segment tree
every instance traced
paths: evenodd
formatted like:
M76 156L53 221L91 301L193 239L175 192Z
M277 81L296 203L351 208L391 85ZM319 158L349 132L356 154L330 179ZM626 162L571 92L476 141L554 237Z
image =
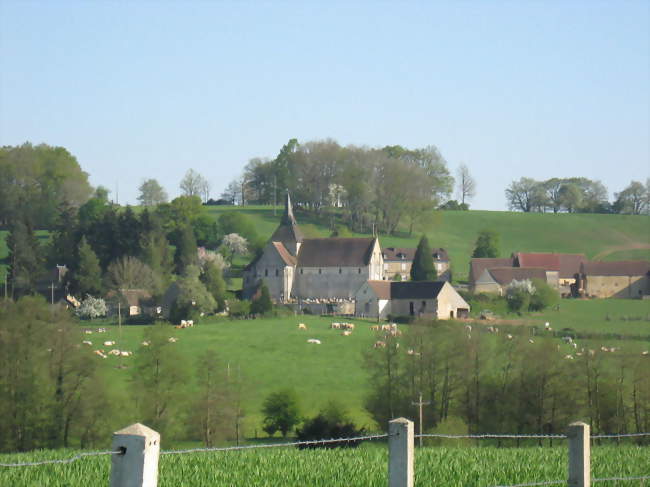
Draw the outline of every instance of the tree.
M184 196L196 196L200 197L205 195L206 189L209 193L209 184L202 175L190 168L186 173L180 184L180 188L182 191Z
M169 327L161 324L150 327L145 330L144 337L149 346L141 346L134 356L134 365L132 369L132 390L135 396L140 418L145 423L168 437L173 437L178 427L177 419L180 415L179 407L185 394L184 387L188 381L188 374L183 365L184 361L175 345L169 341Z
M242 191L244 184L243 178L239 178L234 180L230 182L222 193L221 198L229 201L231 205L242 205Z
M273 307L268 288L265 283L261 285L260 292L260 296L253 300L251 304L251 313L255 315L263 315L271 311Z
M576 211L581 205L582 201L582 193L580 189L576 184L571 183L567 183L560 186L559 191L559 198L560 204L567 212L572 213Z
M105 300L88 295L81 303L79 307L75 309L75 315L82 319L92 319L104 316L107 314L107 308Z
M217 304L217 311L221 311L225 309L226 288L226 284L223 277L223 266L220 266L216 260L208 260L203 267L203 272L201 275L201 280L204 284L207 290L213 297Z
M142 289L151 291L155 289L155 281L153 272L149 266L137 258L130 256L125 256L112 262L108 267L106 275L106 283L108 288L117 291L127 289Z
M231 233L224 237L220 248L221 252L225 255L227 261L231 264L236 254L237 255L243 255L247 253L247 245L248 243L245 238L235 233Z
M632 181L624 190L616 194L616 207L621 209L620 213L627 213L637 215L644 213L648 207L648 200L649 196L647 187L640 182L636 181Z
M74 273L73 286L80 295L99 295L102 291L102 274L99 260L92 248L88 243L84 235L79 243L78 252L78 259L77 264L74 269Z
M543 195L544 191L540 184L536 181L530 178L523 177L518 181L513 181L505 191L509 209L519 210L525 212L531 212L538 204Z
M36 292L37 279L41 273L42 258L40 246L31 226L23 220L19 220L12 224L6 239L6 243L8 250L8 282L11 286L11 294L16 297Z
M432 251L426 236L423 234L417 246L410 272L411 279L414 281L433 281L438 277L433 262Z
M178 295L172 306L170 313L170 321L177 323L184 319L198 320L202 313L212 313L217 307L217 303L200 279L200 269L194 265L189 265L185 270L182 276L176 282L178 289Z
M191 265L197 265L198 263L197 245L193 230L188 224L179 229L180 234L176 244L176 250L174 258L175 266L176 264L177 273L182 274L187 267Z
M349 438L361 436L365 433L363 428L357 429L353 422L349 418L343 407L334 401L330 401L325 408L321 409L319 413L314 417L306 420L302 427L296 431L297 440L301 442L326 439ZM342 441L336 442L306 445L300 447L302 448L350 448L357 447L361 441Z
M559 302L560 297L558 292L546 282L539 279L532 279L532 284L535 288L535 292L531 296L529 308L532 311L541 311L554 305Z
M527 311L531 301L531 296L535 293L536 289L530 280L526 279L521 281L513 280L506 288L506 296L509 310L516 312Z
M473 258L496 258L499 254L499 236L494 230L482 230L479 234L476 241L475 248L472 255Z
M271 394L266 398L263 404L262 413L264 417L263 422L263 429L271 437L276 431L280 431L283 437L287 436L288 432L292 430L300 421L301 416L298 398L297 394L292 389L286 389Z
M472 177L466 164L462 163L459 167L457 173L458 189L458 193L461 198L461 204L465 205L466 201L472 198L476 195L476 180Z
M168 195L156 179L147 179L139 187L140 194L137 199L144 207L155 206L162 203L166 203L168 199Z

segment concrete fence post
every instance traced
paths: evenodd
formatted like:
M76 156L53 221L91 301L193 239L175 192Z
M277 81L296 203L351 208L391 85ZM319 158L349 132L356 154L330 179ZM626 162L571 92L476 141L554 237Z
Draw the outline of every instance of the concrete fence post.
M590 470L590 429L589 425L581 422L576 422L569 425L567 434L569 446L569 472L568 487L591 487Z
M398 418L389 422L389 487L413 487L414 481L414 423L404 418Z
M155 431L139 423L136 423L113 433L112 450L123 452L112 456L110 487L156 487L158 478L158 462L160 447L160 435Z

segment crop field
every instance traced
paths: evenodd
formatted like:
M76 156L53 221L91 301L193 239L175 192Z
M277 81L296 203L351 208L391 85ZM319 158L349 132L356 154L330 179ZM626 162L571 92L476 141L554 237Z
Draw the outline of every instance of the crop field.
M285 448L258 450L162 455L159 462L159 487L202 486L292 487L298 486L359 487L384 487L387 483L388 454L385 444L365 444L357 449L303 450ZM475 447L427 447L416 450L415 467L415 486L474 487L506 486L521 483L562 480L567 478L567 450L563 447L545 448L535 447L517 448ZM59 486L82 487L107 484L110 473L110 460L108 456L85 458L70 464L61 464L19 468L0 468L0 485L51 487ZM592 447L592 478L635 477L650 475L650 450L646 447L608 445ZM5 463L57 458L69 458L78 452L68 450L59 450L16 454L0 455L0 462ZM622 486L637 487L648 484L638 480L622 482L599 482L603 487Z

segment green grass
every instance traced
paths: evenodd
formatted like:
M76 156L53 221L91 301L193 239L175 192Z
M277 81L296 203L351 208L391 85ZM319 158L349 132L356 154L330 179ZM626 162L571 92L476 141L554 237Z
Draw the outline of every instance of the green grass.
M342 487L355 486L363 487L386 486L388 457L386 444L364 445L357 449L310 450L280 449L200 453L161 456L159 462L159 486L233 486L237 485L273 487L314 486ZM567 451L565 447L547 448L453 448L416 448L415 465L415 486L478 487L567 479ZM92 485L106 485L110 475L110 460L107 456L84 458L73 463L9 469L0 467L0 485L51 487L55 486L84 487ZM635 477L650 475L649 448L609 445L592 448L592 478ZM60 450L34 452L26 454L0 455L0 462L34 461L38 459L68 458L77 452ZM625 485L633 486L648 485L637 481L628 481ZM600 482L604 487L619 485L615 482Z
M380 236L382 247L415 247L421 233L426 233L432 246L446 248L449 253L455 278L462 279L467 277L469 261L478 232L487 228L495 230L501 237L501 256L506 257L516 251L584 253L591 259L617 260L650 258L650 216L587 214L551 214L485 211L442 211L437 213L432 223L409 236L403 227L396 236ZM225 211L238 211L250 217L260 235L268 238L278 225L282 212L278 207L274 216L272 207L266 206L236 207L222 206L207 209L216 217ZM296 211L296 219L307 237L329 236L328 217L319 218L312 214Z

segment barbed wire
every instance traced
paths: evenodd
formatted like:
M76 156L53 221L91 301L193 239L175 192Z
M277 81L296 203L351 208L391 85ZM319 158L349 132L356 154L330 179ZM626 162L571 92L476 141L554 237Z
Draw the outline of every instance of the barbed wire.
M414 436L417 438L435 438L458 439L515 439L519 438L526 439L566 439L567 435L537 435L533 434L529 435L494 434L464 435L431 434L419 434Z
M122 454L124 451L98 451L94 452L88 452L80 453L74 456L67 459L46 460L31 462L25 462L10 464L0 463L0 467L16 467L35 466L49 464L64 464L71 463L82 458L92 456L110 455L117 454Z
M592 435L591 438L592 439L617 438L630 437L639 437L650 436L650 433L629 433L631 434L627 434L605 435Z
M549 481L537 482L529 483L517 484L505 486L504 485L496 486L494 487L524 487L545 486L550 485L565 484L567 480L560 480L556 481Z
M254 445L248 445L225 447L193 448L194 449L175 450L161 451L160 455L180 454L200 452L232 451L239 450L286 447L337 443L362 441L388 438L389 434L375 434L370 435L348 438L301 441L285 443L277 443Z
M620 477L606 478L602 478L592 479L591 482L593 483L597 482L612 481L623 481L644 480L649 480L650 476L643 476L641 477Z

